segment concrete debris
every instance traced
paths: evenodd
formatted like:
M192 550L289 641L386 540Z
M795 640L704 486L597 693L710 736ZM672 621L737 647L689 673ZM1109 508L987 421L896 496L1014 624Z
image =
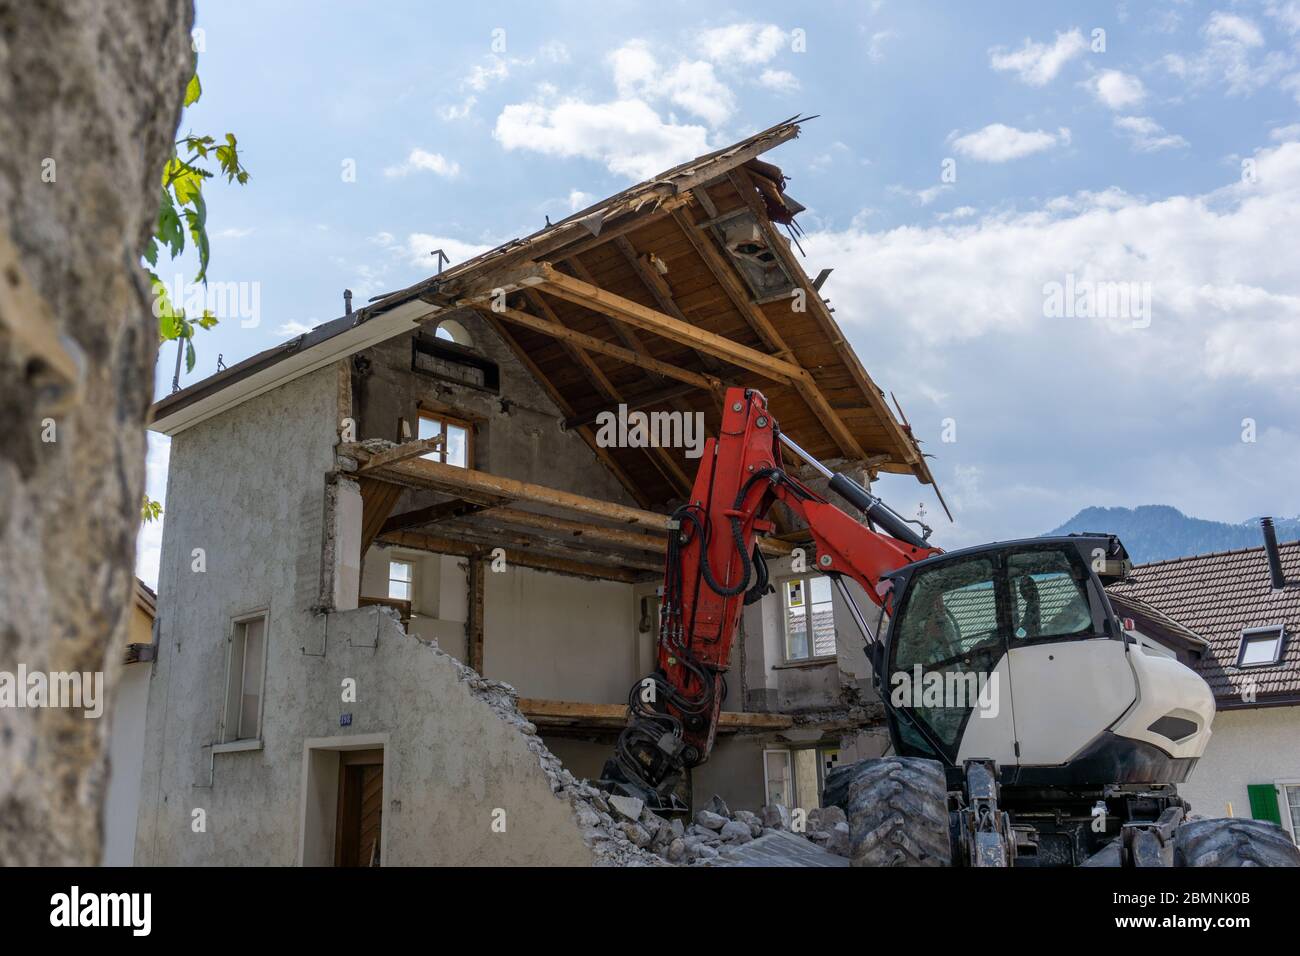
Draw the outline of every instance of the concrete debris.
M668 863L707 866L756 865L822 866L846 865L850 852L849 829L842 810L835 808L819 808L809 811L803 832L793 831L794 820L790 809L780 805L764 806L759 813L740 809L725 816L717 811L727 805L716 796L696 813L693 824L684 825L678 818L664 824L664 830L676 835L665 844L652 843L652 847ZM752 853L744 852L752 843L757 849ZM680 850L674 849L680 841Z
M789 830L791 825L791 815L789 809L782 805L765 805L761 809L762 824L767 828Z
M728 821L728 817L708 809L704 809L697 812L695 819L695 823L700 827L715 831L720 830Z
M639 821L644 804L641 800L630 796L612 795L606 798L612 810L626 819L633 822Z
M719 795L715 794L705 806L703 809L719 815L725 818L731 818L733 815L727 805Z

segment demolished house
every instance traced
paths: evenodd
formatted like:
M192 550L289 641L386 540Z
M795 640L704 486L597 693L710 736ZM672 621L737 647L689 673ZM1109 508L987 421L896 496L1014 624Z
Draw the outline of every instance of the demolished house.
M581 863L605 861L606 801L573 778L598 779L622 723L630 686L655 666L657 598L670 511L689 494L698 455L693 423L714 434L726 386L761 389L782 428L813 454L866 483L885 471L933 482L918 444L861 365L782 230L802 207L785 193L782 170L758 157L800 132L791 121L678 167L533 234L460 264L181 390L155 404L152 429L173 437L136 857L138 863L320 864ZM682 795L698 809L716 793L730 808L815 807L828 767L881 752L885 738L860 636L816 565L810 537L777 505L775 534L764 543L775 591L747 609L733 655L717 747Z

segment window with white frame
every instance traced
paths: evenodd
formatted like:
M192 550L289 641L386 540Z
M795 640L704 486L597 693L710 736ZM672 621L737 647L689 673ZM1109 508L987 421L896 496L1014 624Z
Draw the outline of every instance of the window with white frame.
M787 662L832 657L836 655L836 634L830 578L820 575L807 575L784 580L781 590L785 632L785 652Z
M436 444L434 450L422 456L422 458L463 468L469 468L472 458L472 429L468 422L447 416L422 410L419 416L417 438L422 439L441 438L441 442Z
M1285 803L1283 810L1287 815L1293 840L1300 845L1300 782L1280 784Z
M407 601L412 601L413 579L413 562L399 559L391 559L389 563L387 597L392 600Z
M1284 636L1284 628L1280 625L1250 628L1242 630L1237 667L1266 666L1276 664L1280 658Z
M223 725L222 742L260 739L260 723L262 712L263 680L266 655L266 615L259 615L235 620L230 633L226 705Z
M824 789L826 775L837 766L839 755L838 747L810 747L786 749L768 749L764 751L765 802L773 805L780 804L792 809L796 807L808 810L821 806L821 794Z

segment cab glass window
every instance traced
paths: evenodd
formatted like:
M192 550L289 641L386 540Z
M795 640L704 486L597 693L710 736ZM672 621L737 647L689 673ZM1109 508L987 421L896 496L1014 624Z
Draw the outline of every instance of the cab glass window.
M1034 550L1010 554L1008 562L1008 576L1011 598L1012 622L1011 627L1013 640L1027 640L1070 636L1093 631L1093 624L1087 590L1087 574L1081 563L1060 550Z

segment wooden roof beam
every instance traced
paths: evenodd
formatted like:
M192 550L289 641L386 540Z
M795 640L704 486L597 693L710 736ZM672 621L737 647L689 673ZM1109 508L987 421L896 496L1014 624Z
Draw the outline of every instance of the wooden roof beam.
M571 340L564 342L564 347L585 371L599 393L613 403L625 403L624 397L585 350ZM657 469L676 493L684 497L688 495L693 483L669 451L661 447L648 447L643 450ZM523 293L528 300L552 325L568 328L539 294L532 289L526 288Z
M817 290L790 251L784 238L779 235L769 220L747 170L733 169L726 174L728 179L746 205L754 212L770 248L791 276L804 291L811 313L826 335L830 344L840 351L853 379L887 427L891 429L904 460L910 464L920 466L921 475L929 476L929 472L916 445L904 431L885 401L883 395L870 379L853 350L844 339L842 331Z
M533 359L505 329L495 313L488 309L479 309L479 313L505 343L524 367L543 388L567 418L574 417L575 411L562 394L542 372ZM650 503L648 498L613 457L609 450L598 443L593 429L587 425L577 428L578 433L596 457L640 506L647 507Z
M539 263L531 270L547 293L707 353L781 383L789 384L809 374L798 366L638 303L562 273L545 263Z
M508 564L596 579L616 581L623 583L635 583L645 579L645 573L624 568L613 567L525 552L506 548L506 559ZM400 531L381 536L380 540L387 544L444 554L449 554L473 558L478 556L484 551L482 547L451 538L410 531Z
M534 315L511 308L492 310L481 307L477 310L489 318L503 320L523 326L551 337L581 345L587 351L602 354L631 365L637 366L664 377L669 378L712 392L723 386L717 379L675 366L561 325L556 325Z

